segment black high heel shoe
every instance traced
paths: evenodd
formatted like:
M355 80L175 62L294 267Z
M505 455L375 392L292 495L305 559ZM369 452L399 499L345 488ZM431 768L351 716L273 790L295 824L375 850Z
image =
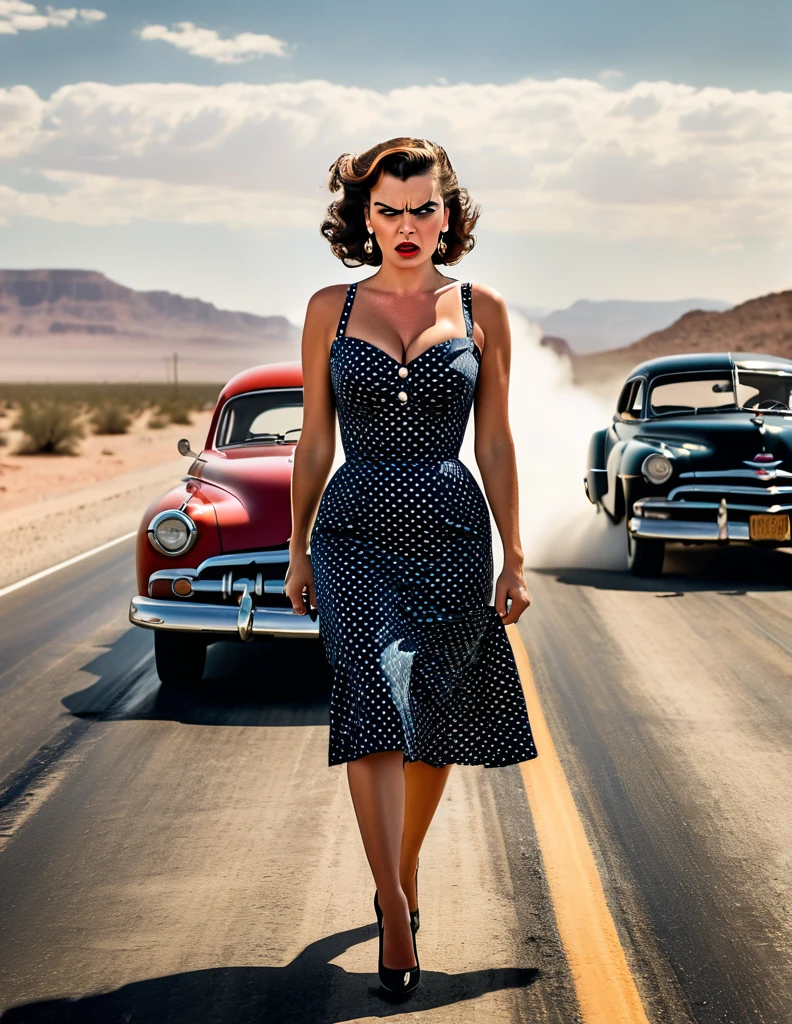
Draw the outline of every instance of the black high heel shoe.
M387 991L396 994L405 994L415 989L420 981L420 966L417 951L415 932L411 927L415 962L415 967L400 969L387 968L383 964L384 925L381 910L378 910L379 953L378 960L378 974L381 986Z
M410 911L410 919L413 932L417 932L420 926L419 907L414 911ZM382 912L378 902L378 897L377 890L375 890L374 903L375 913L377 917L378 924L381 924L382 916ZM415 877L416 899L417 902L417 883L419 860L417 862Z

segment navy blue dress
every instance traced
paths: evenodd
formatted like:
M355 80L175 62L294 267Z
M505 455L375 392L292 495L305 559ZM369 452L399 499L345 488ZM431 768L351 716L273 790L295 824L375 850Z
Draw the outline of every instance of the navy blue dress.
M309 540L321 637L332 672L330 707L329 765L337 765L376 751L403 750L405 759L441 766L451 763L495 767L521 762L537 756L517 667L504 624L490 600L493 586L492 537L488 504L474 477L458 457L472 406L481 356L474 341L470 284L460 285L467 335L438 343L405 363L372 343L344 333L357 288L351 284L330 352L330 377L346 461L333 473L322 495Z

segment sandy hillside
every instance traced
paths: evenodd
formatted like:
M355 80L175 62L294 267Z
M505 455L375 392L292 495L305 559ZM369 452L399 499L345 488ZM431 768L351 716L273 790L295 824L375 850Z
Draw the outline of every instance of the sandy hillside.
M575 382L604 394L612 394L615 383L620 380L636 365L654 357L685 352L707 352L722 351L763 353L792 358L792 289L757 297L723 312L695 311L687 313L666 329L655 332L626 347L575 357L573 363Z

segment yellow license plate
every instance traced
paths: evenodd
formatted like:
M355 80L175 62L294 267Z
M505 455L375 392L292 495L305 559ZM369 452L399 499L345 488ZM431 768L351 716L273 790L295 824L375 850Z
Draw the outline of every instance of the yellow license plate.
M749 516L749 534L750 540L770 540L779 541L790 540L790 517L786 514L777 515L771 514L757 514Z

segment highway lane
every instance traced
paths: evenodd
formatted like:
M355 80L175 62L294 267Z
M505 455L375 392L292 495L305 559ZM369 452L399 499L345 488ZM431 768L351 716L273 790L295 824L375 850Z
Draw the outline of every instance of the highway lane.
M161 693L154 673L150 635L124 621L133 582L130 547L86 560L76 577L50 578L8 595L1 616L9 652L0 692L1 746L12 736L18 764L5 777L14 792L0 823L6 846L0 852L0 924L2 1020L282 1021L360 1021L394 1011L378 994L372 886L342 766L327 768L327 668L318 644L214 645L201 691ZM432 1022L458 1021L461 1004L468 1020L570 1021L575 1015L575 994L555 927L518 766L504 778L480 768L458 772L449 784L421 862L421 955L426 981L410 1007L429 1010ZM53 627L51 661L46 642L31 650L22 631L35 609L42 637ZM47 582L47 600L37 592Z
M520 769L455 768L422 855L419 948L425 980L407 1007L391 1006L376 991L376 941L368 870L342 768L326 765L327 671L317 644L214 645L200 690L162 693L154 674L150 635L125 620L133 581L131 541L3 597L0 609L0 775L7 798L0 814L0 990L3 1021L87 1020L202 1021L362 1021L391 1016L432 1021L581 1021L581 957L560 935L545 862ZM533 602L519 626L543 711L577 806L627 962L650 1021L782 1024L790 1019L789 793L791 604L788 553L677 551L662 582L638 582L621 573L528 572Z
M647 1001L652 1008L651 990L664 993L668 1005L677 993L697 1021L778 1024L792 1020L792 874L790 870L792 766L792 610L790 553L735 548L724 550L671 547L662 581L637 581L622 573L571 571L531 573L533 613L522 631L544 711L571 784L625 948L634 955L634 972L647 979ZM655 1005L650 1020L687 1019L667 1016Z

